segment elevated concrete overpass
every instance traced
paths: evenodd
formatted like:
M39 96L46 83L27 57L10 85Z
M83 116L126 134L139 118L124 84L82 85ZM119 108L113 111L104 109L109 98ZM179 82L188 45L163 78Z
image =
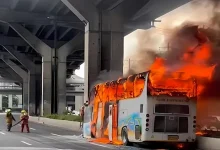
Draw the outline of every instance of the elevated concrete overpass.
M13 79L22 84L23 86L24 108L29 110L30 114L35 114L41 112L41 115L51 113L61 113L64 111L66 102L66 78L85 61L85 101L87 98L89 85L95 80L101 70L116 71L122 74L123 50L123 36L129 33L136 29L146 29L150 28L155 19L164 14L190 1L191 0L140 0L136 1L132 0L1 0L0 7L0 52L1 56L0 67L0 75L6 78Z

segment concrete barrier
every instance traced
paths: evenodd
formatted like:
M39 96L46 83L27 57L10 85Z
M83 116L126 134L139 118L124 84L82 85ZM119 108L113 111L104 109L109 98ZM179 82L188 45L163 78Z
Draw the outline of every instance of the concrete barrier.
M71 121L62 120L52 119L41 117L36 117L30 116L29 121L37 123L45 124L46 125L53 126L65 129L76 131L82 131L81 127L80 129L80 124L79 122Z
M197 137L198 145L198 149L201 150L220 150L220 138L203 137L202 137L201 136Z

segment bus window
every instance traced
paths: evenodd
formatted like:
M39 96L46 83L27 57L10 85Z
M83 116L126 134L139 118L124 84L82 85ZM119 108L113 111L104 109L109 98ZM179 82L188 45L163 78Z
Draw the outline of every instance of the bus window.
M110 84L109 89L109 100L111 101L115 101L116 99L116 95L117 85L116 81L112 81Z
M106 83L105 84L103 88L103 96L102 94L103 99L107 102L109 101L109 83L108 82Z
M126 79L119 79L117 82L117 100L125 99L126 98L125 95L125 89L123 84L126 82Z
M129 76L126 83L126 86L127 98L133 98L134 96L134 80L136 75L131 75L133 76Z
M145 80L141 75L137 75L135 78L134 83L134 97L136 97L140 96L144 88L145 84Z
M165 116L155 116L154 128L154 132L164 132L165 126Z
M179 133L188 133L188 118L186 117L179 117Z
M156 104L155 107L155 113L160 113L175 114L189 114L189 106L187 105L179 105L163 104Z

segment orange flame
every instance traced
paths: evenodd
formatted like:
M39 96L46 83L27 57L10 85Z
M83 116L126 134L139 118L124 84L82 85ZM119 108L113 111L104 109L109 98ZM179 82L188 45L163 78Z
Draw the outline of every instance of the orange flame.
M185 52L179 60L178 64L173 64L171 65L167 64L166 60L162 58L157 58L150 68L149 81L148 87L152 95L168 94L172 96L173 93L185 93L189 97L196 96L202 93L205 87L204 83L211 80L216 65L209 65L208 62L210 58L212 49L211 44L208 40L207 37L198 32L196 36L198 39L199 45L195 47L190 47L185 50ZM140 74L138 75L134 75L127 78L120 79L110 82L103 83L96 85L90 95L94 95L90 100L90 104L93 105L93 119L91 122L91 128L92 134L97 138L91 142L109 143L118 144L122 144L122 142L118 140L117 121L117 110L113 111L115 115L113 120L113 124L112 141L109 140L109 134L108 129L106 126L106 121L105 116L109 116L105 106L110 102L117 106L117 101L124 100L137 97L141 94L145 85L145 79L141 78ZM101 106L101 115L99 115L99 109ZM197 84L195 82L194 77L197 81ZM101 121L98 122L99 118ZM196 86L196 88L191 88Z
M203 91L205 86L203 82L206 81L210 81L212 78L213 73L216 66L217 65L208 65L208 62L211 56L211 44L208 40L202 33L198 32L197 35L198 41L200 42L199 45L194 48L188 48L180 59L178 63L179 64L166 64L166 60L162 58L157 58L151 66L150 69L152 73L149 76L151 90L152 88L151 94L155 95L162 94L166 94L173 95L170 93L175 92L186 92L187 96L191 97L194 91L192 91L193 82L189 82L189 80L195 79L198 81L197 84L197 92L196 90L197 95L200 95ZM157 89L162 89L159 91L155 89Z

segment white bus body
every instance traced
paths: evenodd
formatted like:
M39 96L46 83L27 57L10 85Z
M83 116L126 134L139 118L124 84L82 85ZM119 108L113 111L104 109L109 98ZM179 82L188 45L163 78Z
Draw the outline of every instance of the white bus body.
M122 138L123 131L127 131L127 140L130 142L175 142L179 143L188 142L194 142L196 138L195 130L196 128L196 99L190 99L185 96L167 96L163 95L155 96L151 96L148 94L148 87L147 89L148 81L148 74L147 74L144 88L142 93L139 97L122 100L118 102L118 139L120 139L124 142L127 142Z

